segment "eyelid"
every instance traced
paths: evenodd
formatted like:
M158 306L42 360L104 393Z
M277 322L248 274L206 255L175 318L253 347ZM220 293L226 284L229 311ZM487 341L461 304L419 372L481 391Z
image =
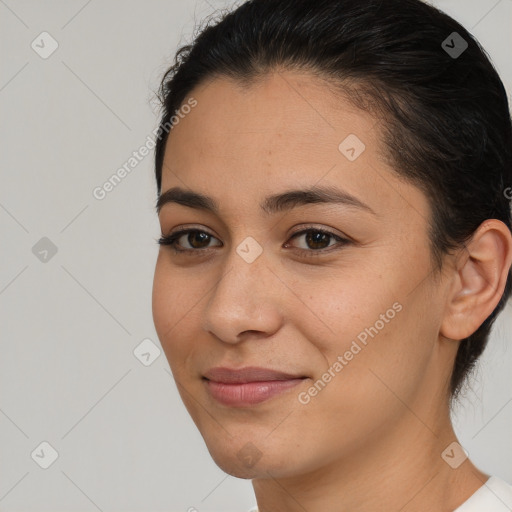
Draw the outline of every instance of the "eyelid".
M207 233L213 237L217 238L212 232L207 229L202 225L197 225L181 224L183 225L179 225L170 232L167 236L172 236L183 231L199 231Z
M321 256L340 249L348 244L355 243L353 239L343 234L338 234L332 231L333 228L328 228L321 226L309 224L299 226L289 234L285 246L286 248L290 246L288 241L301 235L303 235L311 231L323 233L337 240L337 244L321 249L309 249L295 248L295 251L303 255L310 256ZM218 246L195 249L191 249L187 248L177 249L176 242L178 239L194 231L204 233L217 240L222 243L216 236L202 226L181 225L176 228L166 236L163 235L157 242L161 245L170 245L176 254L182 254L199 255L211 252L211 250Z
M337 242L324 248L315 250L316 249L306 249L295 247L295 251L304 257L317 257L328 256L333 252L337 252L346 246L355 242L349 237L337 234L330 229L313 225L306 225L300 227L289 235L289 240L302 236L309 232L318 232L329 236ZM288 241L284 244L286 248L290 247L290 243Z
M191 249L187 248L177 249L176 244L177 240L183 236L195 232L205 233L213 239L219 241L223 245L219 239L208 230L201 226L182 225L175 228L170 234L163 236L156 242L161 245L170 245L176 254L183 253L192 253L199 254L207 252L214 248L220 246L209 247L201 249Z
M321 226L313 224L306 224L298 226L293 232L289 233L288 237L292 237L297 234L302 233L309 230L317 230L331 235L337 237L350 241L354 242L354 240L350 237L341 232L338 231L338 234L333 232L333 228ZM208 230L201 225L179 225L172 232L167 235L167 238L179 233L184 234L188 231L199 231L204 232L208 234L212 237L218 239L218 237Z
M350 237L339 231L333 228L321 226L313 224L304 224L306 225L301 225L295 230L291 232L288 236L292 237L298 234L302 234L308 231L317 231L322 232L341 239L348 241L354 241Z

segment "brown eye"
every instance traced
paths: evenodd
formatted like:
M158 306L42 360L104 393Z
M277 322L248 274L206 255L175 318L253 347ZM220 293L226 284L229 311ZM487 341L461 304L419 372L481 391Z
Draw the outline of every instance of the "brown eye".
M167 236L163 236L157 241L161 245L170 245L176 253L185 252L199 252L202 250L210 248L208 244L213 240L217 240L213 235L201 230L193 230L189 229L187 230L181 230ZM186 244L190 244L188 248ZM181 239L182 243L179 243Z
M338 242L338 245L345 245L350 241L326 230L315 228L310 228L299 232L290 237L293 239L304 237L305 247L301 247L297 248L302 252L307 253L318 253L328 248L336 245L336 243L332 244L331 241Z
M304 236L306 247L294 247L298 252L305 256L320 256L323 254L331 252L337 246L340 248L351 243L349 240L324 229L314 228L308 228L292 235L290 240L297 239ZM214 247L208 244L213 240L219 240L206 231L194 229L187 229L178 231L167 236L162 236L157 242L161 245L167 245L171 246L175 253L184 253L200 255L205 251ZM216 247L222 246L220 240ZM290 243L286 243L284 247L289 247Z
M306 243L308 246L308 248L317 249L322 249L328 247L331 239L333 238L332 235L323 232L317 231L308 231L305 238Z
M207 247L209 242L212 237L208 233L200 231L191 231L187 234L179 238L186 237L186 241L191 245L193 249L199 249Z

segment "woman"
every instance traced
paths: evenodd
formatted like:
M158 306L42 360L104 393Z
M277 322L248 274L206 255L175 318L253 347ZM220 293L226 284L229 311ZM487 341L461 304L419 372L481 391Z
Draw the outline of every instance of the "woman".
M180 49L160 88L163 110L156 153L157 209L162 232L153 286L153 314L155 326L184 403L218 466L234 477L251 478L260 512L303 511L421 511L494 512L512 509L512 486L495 476L484 474L469 460L452 427L450 409L487 342L492 324L511 294L512 236L511 232L512 134L509 106L503 84L479 44L458 22L420 0L251 0L203 29L192 44Z

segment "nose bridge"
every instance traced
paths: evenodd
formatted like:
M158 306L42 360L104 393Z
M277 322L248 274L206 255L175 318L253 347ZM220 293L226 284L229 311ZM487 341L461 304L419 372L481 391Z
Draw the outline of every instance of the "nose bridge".
M213 333L224 341L237 341L238 335L245 331L264 331L269 333L278 328L279 322L278 312L280 308L276 307L272 292L272 279L275 279L269 267L269 262L264 253L262 246L255 240L248 237L234 247L227 258L224 272L212 291L203 314L203 328Z
M254 237L247 236L240 242L232 247L226 261L226 272L218 284L215 291L222 294L227 290L231 294L245 299L253 297L261 292L261 284L268 283L268 276L265 275L270 273L268 255L264 252L263 247ZM250 293L253 289L254 293Z

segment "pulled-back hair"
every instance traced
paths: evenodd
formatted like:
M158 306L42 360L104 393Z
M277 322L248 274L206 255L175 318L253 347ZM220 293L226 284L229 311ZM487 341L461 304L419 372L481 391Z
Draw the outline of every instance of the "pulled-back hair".
M429 233L434 271L442 270L443 255L464 247L481 223L490 218L500 219L512 230L510 201L512 194L512 125L506 91L485 50L463 26L441 11L419 0L249 0L215 20L210 18L191 44L180 47L160 84L159 95L163 107L158 140L155 151L155 174L159 195L161 191L162 169L168 131L163 129L197 85L217 77L228 77L249 85L274 70L297 70L309 72L336 88L357 107L380 119L386 161L398 175L421 189L428 198L432 214L429 220ZM505 291L497 307L473 335L461 341L455 361L450 384L451 400L457 398L464 382L487 344L492 324L512 293L512 275L509 270ZM465 40L468 46L461 54Z

